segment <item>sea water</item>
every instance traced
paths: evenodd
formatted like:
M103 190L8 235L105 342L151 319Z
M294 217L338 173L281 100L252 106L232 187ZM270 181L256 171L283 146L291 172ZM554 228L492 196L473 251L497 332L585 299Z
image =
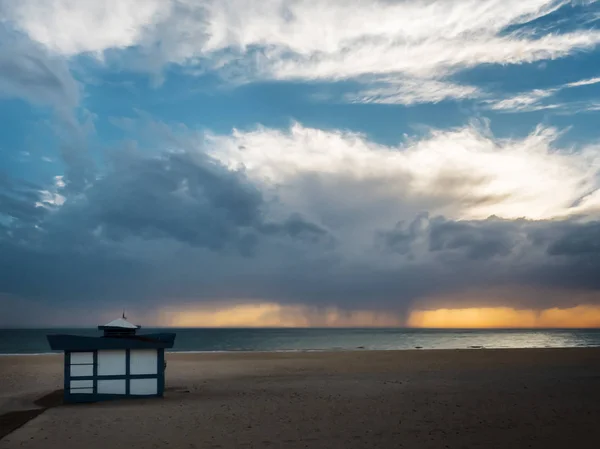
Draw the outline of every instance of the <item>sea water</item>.
M317 351L362 350L437 349L490 348L591 347L600 345L600 329L527 329L459 330L383 328L311 328L307 329L291 328L212 329L202 328L143 328L140 333L167 332L177 332L177 337L173 351L219 352L226 351ZM49 334L70 334L94 336L102 335L97 329L80 329L56 328L52 329L0 329L0 354L31 354L52 352L45 337Z

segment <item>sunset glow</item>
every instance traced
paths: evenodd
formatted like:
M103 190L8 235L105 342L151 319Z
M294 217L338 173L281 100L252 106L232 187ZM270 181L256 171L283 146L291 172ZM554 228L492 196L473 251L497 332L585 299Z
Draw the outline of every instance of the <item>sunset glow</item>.
M299 305L283 305L275 303L256 303L232 305L217 309L189 307L163 309L159 315L159 323L166 326L183 327L402 327L425 328L587 328L600 327L600 306L582 305L570 308L551 308L540 310L503 307L441 308L433 310L413 310L404 321L400 313L363 310L348 311L335 308L312 308Z
M503 307L492 307L452 309L444 308L433 310L416 310L411 313L407 321L408 327L425 328L585 328L600 327L600 306L588 305L582 305L570 308L551 308L542 310L518 309Z
M354 327L389 327L402 326L403 322L399 317L393 314L363 310L347 311L335 308L314 308L292 305L282 305L274 303L260 303L256 304L244 304L215 309L191 307L187 308L172 308L163 310L159 316L159 320L162 325L181 327Z

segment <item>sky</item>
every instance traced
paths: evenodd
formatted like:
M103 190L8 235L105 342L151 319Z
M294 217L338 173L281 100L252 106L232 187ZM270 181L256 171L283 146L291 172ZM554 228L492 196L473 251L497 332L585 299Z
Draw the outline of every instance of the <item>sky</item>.
M600 1L581 0L0 0L0 326L98 325L118 316L124 308L132 320L144 325L213 326L600 327Z

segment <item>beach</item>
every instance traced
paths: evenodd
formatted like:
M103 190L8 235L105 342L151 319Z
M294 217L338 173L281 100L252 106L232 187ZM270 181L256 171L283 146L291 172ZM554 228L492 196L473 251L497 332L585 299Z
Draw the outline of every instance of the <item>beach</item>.
M0 449L25 448L188 448L446 448L532 448L597 447L600 440L600 348L570 348L566 349L505 349L305 352L203 353L168 353L166 377L167 388L163 399L133 399L92 404L58 405L50 402L34 404L36 400L62 387L62 355L0 356L0 416L39 409L40 414L0 439Z

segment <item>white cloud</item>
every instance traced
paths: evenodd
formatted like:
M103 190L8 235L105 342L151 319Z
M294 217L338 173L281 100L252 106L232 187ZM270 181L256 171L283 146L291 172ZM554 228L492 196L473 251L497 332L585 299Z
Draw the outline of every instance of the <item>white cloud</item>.
M590 112L596 111L600 111L600 102L597 102L589 104L582 110Z
M208 135L205 144L211 154L233 169L243 167L248 175L287 206L327 225L343 216L342 227L358 226L362 229L413 216L422 210L455 218L483 218L494 215L506 218L525 217L535 219L559 217L594 209L600 204L600 196L589 197L599 187L596 178L600 171L600 157L596 148L586 148L578 152L562 151L553 145L558 133L553 129L540 127L523 139L496 140L485 128L473 126L447 131L432 131L429 135L408 141L397 147L383 146L370 141L364 135L342 131L327 131L309 128L297 124L287 131L260 128L251 132L236 131L230 136ZM573 206L584 196L587 200L575 210Z
M448 99L461 99L476 98L484 95L476 86L460 85L444 81L425 79L405 79L407 80L395 81L391 80L387 83L381 80L374 86L360 91L356 93L348 94L345 99L350 102L365 103L398 104L410 105L418 103L436 103Z
M53 178L53 185L48 188L51 190L42 190L38 191L39 197L39 201L35 202L35 207L42 207L48 209L62 206L65 202L67 198L59 192L65 188L66 184L63 175L58 175Z
M594 103L588 103L582 104L581 102L569 103L544 103L544 101L550 98L559 92L568 89L600 83L600 77L581 80L564 84L554 88L546 89L535 89L531 91L519 93L516 95L497 100L487 100L490 109L500 111L512 113L517 112L526 112L550 109L559 109L566 112L573 113L585 111L596 111Z
M138 44L142 38L146 26L153 26L159 21L167 18L173 2L160 0L52 0L48 1L32 0L23 0L15 1L7 0L3 4L5 15L22 31L28 34L31 39L40 43L54 52L69 56L86 52L100 53L111 48L124 48Z
M514 112L521 112L545 109L552 109L558 107L558 105L544 105L539 102L550 97L558 90L556 89L537 89L532 91L518 94L501 100L489 102L491 103L490 109L495 110Z
M112 48L122 48L154 41L164 41L179 50L172 56L182 58L193 57L227 48L246 49L251 46L275 46L303 55L322 52L332 54L345 50L351 44L368 39L381 45L400 46L433 38L439 40L463 39L469 35L493 35L510 25L526 22L548 13L567 2L552 0L532 0L525 2L514 0L452 0L393 2L354 0L336 0L325 2L314 0L291 1L287 0L108 0L97 1L62 0L22 0L18 2L4 1L5 14L35 40L58 52L70 55L82 52L97 52ZM177 23L176 27L161 27Z
M383 45L369 41L357 44L347 51L342 51L332 54L316 52L307 56L294 55L290 57L268 54L258 60L259 71L264 75L279 79L343 79L369 74L385 75L392 73L399 73L411 76L436 77L447 75L459 69L468 68L487 63L508 64L519 64L563 57L575 51L590 49L600 43L600 32L590 31L547 36L537 39L530 39L514 36L501 37L485 35L481 37L474 36L450 40L439 37L420 42L403 45L387 44Z
M148 69L153 70L165 63L195 65L220 71L226 77L243 81L262 79L331 80L369 77L380 83L381 93L370 88L354 97L354 101L376 97L381 101L411 104L420 101L439 101L444 98L466 98L474 95L473 87L456 85L439 80L461 69L488 63L517 64L563 57L574 52L594 48L600 41L600 32L590 29L536 37L523 33L505 34L507 27L522 24L546 15L570 2L566 0L416 0L409 1L321 0L100 0L92 2L73 0L22 0L18 2L3 1L5 16L19 29L52 51L68 56L86 52L101 54L106 50L139 46ZM400 80L401 85L382 86L377 77ZM426 93L419 80L426 81L435 92Z
M260 2L244 0L206 2L209 16L207 27L209 37L204 48L210 51L231 47L246 48L253 45L274 44L300 55L308 55L316 53L334 54L348 49L354 44L367 40L380 46L403 46L433 38L443 40L462 38L472 33L494 34L510 24L526 22L547 13L557 6L557 1L533 0L528 2L488 0L463 0L387 2L352 0L337 0L326 2L314 0L292 2L279 0Z
M36 203L36 207L58 206L62 206L66 200L66 197L62 195L55 192L51 192L47 190L39 190L40 197L40 201Z
M565 87L577 87L596 84L600 82L600 77L593 77L595 78L586 79L566 84Z
M67 185L66 184L64 180L64 176L62 175L56 175L58 176L54 176L54 183L57 188L63 188Z

